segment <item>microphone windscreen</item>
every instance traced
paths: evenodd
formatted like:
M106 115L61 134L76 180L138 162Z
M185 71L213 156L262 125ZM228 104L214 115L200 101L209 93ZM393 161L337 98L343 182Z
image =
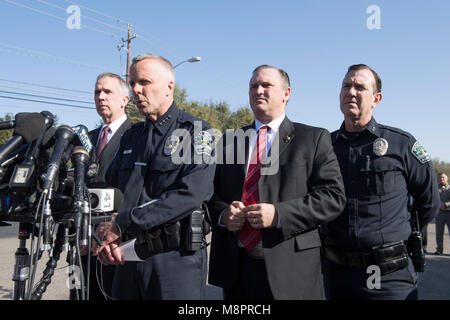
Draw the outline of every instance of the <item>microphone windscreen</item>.
M39 113L18 113L15 118L16 123L14 131L14 135L23 137L26 143L32 142L38 138L40 134L43 130L45 124L45 120L44 116Z

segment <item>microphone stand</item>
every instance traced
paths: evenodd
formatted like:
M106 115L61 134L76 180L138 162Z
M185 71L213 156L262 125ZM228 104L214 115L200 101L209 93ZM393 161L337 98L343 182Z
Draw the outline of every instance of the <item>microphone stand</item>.
M19 241L19 246L15 253L15 263L13 276L12 280L14 281L14 293L13 300L24 300L26 297L26 283L28 279L29 269L30 269L31 257L26 245L26 242L30 235L32 224L27 222L20 222L19 225L18 237Z

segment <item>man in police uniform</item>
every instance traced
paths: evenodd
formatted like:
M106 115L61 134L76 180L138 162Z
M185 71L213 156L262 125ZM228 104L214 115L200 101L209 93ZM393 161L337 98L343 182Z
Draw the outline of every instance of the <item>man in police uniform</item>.
M173 100L173 94L175 78L172 65L165 58L150 54L143 54L134 58L131 67L130 83L134 100L141 114L146 117L145 122L138 123L124 134L119 150L107 175L107 182L124 193L124 201L111 223L105 223L99 231L99 235L105 237L102 246L93 245L94 254L99 254L103 263L117 265L113 283L112 296L116 299L201 299L206 278L206 251L204 246L196 249L189 248L186 228L193 212L201 207L203 201L207 201L212 194L215 166L209 164L212 148L212 137L207 131L209 124L178 109ZM136 238L136 251L142 262L124 262L121 250L117 248L123 240L128 240ZM182 162L174 156L182 155Z
M448 176L444 173L438 173L439 191L441 203L438 216L436 218L436 242L437 246L435 254L439 255L443 254L443 238L446 224L450 235L450 186L448 182Z
M336 219L326 224L324 271L325 291L328 299L417 299L417 278L411 259L407 253L406 242L412 233L411 224L417 211L420 226L424 225L431 221L437 213L439 202L436 178L430 157L418 141L410 134L399 129L378 124L372 116L372 110L378 105L382 98L380 77L367 65L354 65L349 68L343 81L340 96L340 107L344 117L344 121L339 130L332 133L333 146L339 162L345 185L347 202L344 212ZM410 195L413 199L412 206L408 206Z

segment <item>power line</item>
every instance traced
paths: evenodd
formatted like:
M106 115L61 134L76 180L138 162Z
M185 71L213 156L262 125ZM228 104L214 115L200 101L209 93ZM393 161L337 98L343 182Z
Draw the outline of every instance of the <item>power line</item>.
M2 90L0 90L0 93L13 94L39 98L50 99L60 101L75 102L87 104L94 104L93 102L89 102L77 100L68 99L51 97L47 96L38 95L22 93L10 91Z
M66 106L83 109L95 110L96 108L80 106L67 104L64 104L52 102L37 100L29 99L14 97L4 96L0 95L0 98L11 99L16 100L27 101L32 102L49 104L62 106Z
M65 22L67 20L66 19L49 13L44 11L39 10L35 8L24 5L10 0L4 0L4 1L17 6L22 7L27 9L44 15L49 16L54 18ZM100 29L94 28L84 25L83 28L101 33L106 34L112 37L120 38L118 35L101 30Z
M87 10L103 16L116 21L120 23L131 24L131 23L124 21L119 18L113 17L108 15L104 13L90 8L79 4L72 1L66 0L62 0L64 1L71 4L76 5Z
M14 89L19 90L23 90L29 92L43 93L46 94L61 96L66 97L81 99L85 99L87 97L83 97L65 94L54 92L43 91L30 89L28 88L19 87L4 85L0 84L0 87L3 88Z
M69 59L52 55L34 50L27 49L0 42L0 46L2 46L21 51L37 55L45 56L45 57L69 63L87 67L92 68L99 69L103 71L109 70L110 69L102 66L100 66L86 63L71 59Z
M101 24L106 26L123 32L127 32L127 30L125 29L120 28L116 26L108 24L104 22L97 19L86 16L82 14L80 14L80 16L88 20L90 20ZM65 12L66 12L66 8L61 7L43 0L35 0L37 1L48 6L50 6L61 10Z
M71 4L79 6L79 7L87 10L97 14L113 20L118 22L119 23L123 23L128 25L132 25L132 27L136 30L141 30L138 35L138 39L140 38L149 43L162 49L163 49L163 51L167 53L171 51L177 51L177 49L172 47L171 45L166 43L162 40L155 36L145 32L143 32L144 28L139 27L132 23L124 20L118 17L114 17L106 14L105 13L79 4L73 1L67 0L62 0L64 1ZM154 41L147 38L146 37L154 38L157 41L169 47L170 48L165 48L161 46L155 44Z
M39 87L54 89L58 90L75 92L84 93L86 93L92 95L92 92L83 91L79 90L70 89L55 87L42 85L28 82L17 81L13 80L5 79L0 78L0 81L27 85Z

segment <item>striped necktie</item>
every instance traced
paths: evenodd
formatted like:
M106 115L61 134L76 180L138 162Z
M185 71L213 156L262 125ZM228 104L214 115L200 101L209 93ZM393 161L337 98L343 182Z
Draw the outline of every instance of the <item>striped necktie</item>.
M243 204L246 206L259 203L258 182L260 177L262 164L261 161L265 156L266 152L266 134L268 130L268 126L262 126L259 130L259 132L256 145L252 152L243 191L242 200ZM238 236L240 241L249 252L253 248L258 244L261 239L261 232L259 229L255 229L251 227L248 221L246 221Z

